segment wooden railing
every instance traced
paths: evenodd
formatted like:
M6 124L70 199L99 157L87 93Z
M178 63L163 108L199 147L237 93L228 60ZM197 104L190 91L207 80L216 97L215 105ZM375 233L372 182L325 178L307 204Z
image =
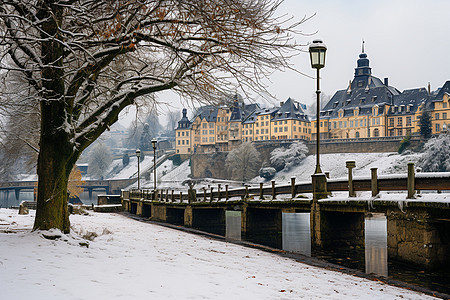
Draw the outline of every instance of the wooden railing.
M291 185L280 185L276 186L275 181L271 181L269 186L261 183L259 187L247 186L240 188L229 189L228 185L223 186L219 184L215 187L202 188L198 190L191 189L184 192L176 192L173 190L139 190L123 191L122 194L123 199L146 200L150 201L187 203L238 200L252 197L255 199L269 199L276 200L278 195L286 195L292 199L298 195L313 192L312 183L295 183L295 178L291 178ZM385 175L378 177L376 169L372 169L371 178L360 178L352 179L350 175L348 179L332 179L327 182L327 192L344 191L349 191L349 194L354 194L355 191L372 191L372 196L376 196L381 191L407 191L409 199L418 190L434 190L439 191L446 190L450 190L450 172L440 173L424 173L414 174L414 168L413 164L408 164L408 174Z

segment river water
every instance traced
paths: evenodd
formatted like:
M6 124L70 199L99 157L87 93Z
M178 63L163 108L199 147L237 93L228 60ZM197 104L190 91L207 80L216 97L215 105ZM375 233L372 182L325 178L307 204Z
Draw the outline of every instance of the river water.
M374 274L406 282L425 287L438 291L442 293L450 294L450 272L431 273L425 270L419 270L398 262L389 260L387 248L387 221L385 215L381 214L375 214L365 217L365 243L364 247L358 248L353 247L322 250L312 249L311 245L310 224L310 213L282 213L281 247L283 250L323 259L336 264L366 272L369 274ZM231 212L227 211L226 216L226 237L236 239L240 239L241 233L241 216L239 211L235 211ZM273 243L261 241L261 245L262 243L273 247Z

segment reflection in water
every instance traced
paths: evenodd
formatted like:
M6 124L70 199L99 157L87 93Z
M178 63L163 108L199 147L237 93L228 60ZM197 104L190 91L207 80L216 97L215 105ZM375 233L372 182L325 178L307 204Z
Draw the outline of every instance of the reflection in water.
M225 215L226 219L226 233L225 237L231 239L241 240L241 212L239 211L226 211Z
M22 201L33 201L34 197L33 191L25 190L21 190L19 194L19 199L16 199L16 195L15 191L11 190L3 190L1 191L0 192L0 207L4 208L8 208L12 206L19 206Z
M309 256L311 256L311 248L310 225L310 213L282 213L282 250L298 253Z
M366 217L365 222L365 272L370 274L371 273L383 276L388 276L388 266L387 243L387 224L386 217L382 214L372 214L374 216Z

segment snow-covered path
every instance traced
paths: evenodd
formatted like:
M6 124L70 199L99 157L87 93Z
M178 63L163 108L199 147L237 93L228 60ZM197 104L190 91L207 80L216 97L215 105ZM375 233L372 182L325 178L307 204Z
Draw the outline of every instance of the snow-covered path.
M55 240L44 239L41 234L29 232L34 220L33 215L19 216L16 210L0 209L0 299L196 299L433 299L427 295L340 273L306 265L277 255L167 228L132 220L120 215L91 213L85 216L71 215L73 231L82 234L93 231L98 235L87 248L79 245L80 239L74 234Z

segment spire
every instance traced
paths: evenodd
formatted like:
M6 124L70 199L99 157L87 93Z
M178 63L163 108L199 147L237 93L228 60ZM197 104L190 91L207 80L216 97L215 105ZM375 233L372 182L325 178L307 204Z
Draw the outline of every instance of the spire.
M362 53L365 53L364 46L365 42L363 38L362 40Z

